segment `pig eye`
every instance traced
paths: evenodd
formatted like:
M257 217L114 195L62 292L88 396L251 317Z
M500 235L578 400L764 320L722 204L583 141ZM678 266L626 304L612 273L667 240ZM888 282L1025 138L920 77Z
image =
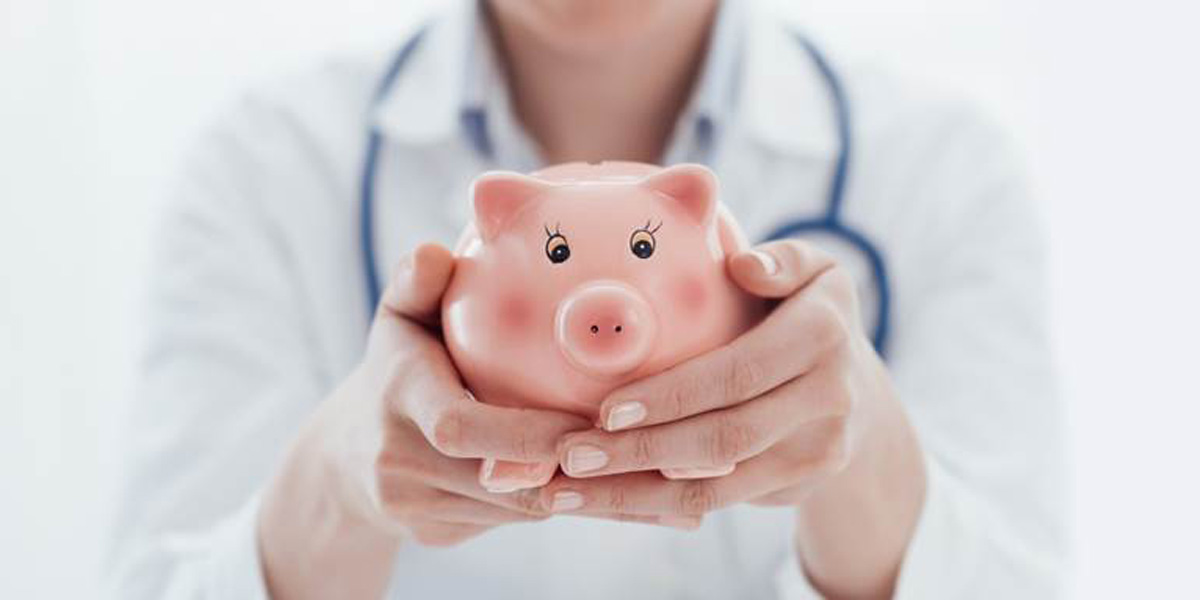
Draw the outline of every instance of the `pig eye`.
M546 255L552 263L557 264L562 263L569 259L570 255L570 249L566 239L561 233L555 232L548 237L545 248Z
M656 245L654 234L662 224L651 229L648 221L646 226L639 228L632 233L630 240L630 248L632 253L640 259L647 259L653 255Z

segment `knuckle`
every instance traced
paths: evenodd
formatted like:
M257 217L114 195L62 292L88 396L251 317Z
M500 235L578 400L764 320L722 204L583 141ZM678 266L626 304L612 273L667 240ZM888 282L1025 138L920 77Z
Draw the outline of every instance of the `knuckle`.
M779 249L781 254L786 255L786 259L793 265L802 268L809 264L809 258L812 253L812 247L801 240L792 238L781 242Z
M801 264L805 271L812 273L818 276L831 270L837 268L837 262L833 255L814 244L800 240L796 240L797 245L796 254L796 258L802 262Z
M830 302L819 302L814 304L813 314L807 325L811 338L810 342L816 347L826 351L840 347L846 339L846 333L840 313Z
M740 400L756 395L760 392L766 377L765 368L760 361L739 354L735 354L731 357L728 375L726 379L726 400Z
M725 415L719 417L712 430L709 443L709 458L712 466L729 465L740 461L751 448L754 442L754 428L730 417Z
M668 388L665 393L663 405L665 421L674 421L686 416L688 403L694 395L693 388L690 384L678 384Z
M632 438L632 445L631 462L633 467L639 469L644 469L650 467L658 458L660 454L658 446L658 439L652 430L640 429L628 433Z
M464 409L457 407L451 407L441 412L436 418L432 428L431 442L438 451L445 455L453 457L463 457L462 448L466 418Z
M688 481L682 485L677 501L679 513L685 515L703 515L716 509L719 505L716 490L710 481L702 479Z
M530 515L539 517L551 514L543 507L539 490L524 490L517 493L513 494L513 498L515 506L520 512Z
M514 427L506 432L501 442L507 450L507 454L503 460L520 463L536 463L541 462L547 458L535 452L535 448L542 448L537 443L532 427ZM554 452L559 453L565 448L566 436L549 443ZM479 423L488 423L486 418L480 418ZM488 454L486 451L481 454Z
M833 299L841 305L850 305L856 303L856 282L846 269L835 266L826 271L823 277L828 285L828 289Z
M530 428L517 428L513 433L513 437L511 441L511 451L515 458L519 462L535 462L539 457L534 456L534 453L531 448L532 442L532 433Z
M619 485L614 485L609 488L608 492L607 503L608 507L613 513L622 514L626 513L628 508L628 491L625 486Z

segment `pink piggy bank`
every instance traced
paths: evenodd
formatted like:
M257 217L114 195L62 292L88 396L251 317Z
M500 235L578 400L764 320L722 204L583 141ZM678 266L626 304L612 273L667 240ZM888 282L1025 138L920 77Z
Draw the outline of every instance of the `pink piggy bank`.
M726 274L726 257L748 245L732 217L718 201L716 177L704 166L687 164L664 168L632 162L606 162L597 164L573 163L551 167L529 175L507 172L485 173L472 185L475 221L463 232L456 250L459 260L442 305L443 330L448 349L468 388L482 401L500 405L563 410L595 420L599 404L609 392L626 383L660 371L731 341L761 318L764 304L739 289Z

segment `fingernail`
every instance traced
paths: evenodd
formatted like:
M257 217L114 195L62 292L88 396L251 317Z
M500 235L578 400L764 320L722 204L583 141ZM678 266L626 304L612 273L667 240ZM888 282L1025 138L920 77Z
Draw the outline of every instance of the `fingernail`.
M765 274L769 276L775 275L778 271L779 265L775 258L771 255L762 251L756 250L752 250L750 253L760 264Z
M610 431L614 431L632 426L644 420L647 414L645 406L642 403L636 402L627 402L617 405L609 411L606 424L606 429Z
M609 460L608 455L602 450L594 446L586 445L579 445L571 448L568 452L566 468L567 472L571 475L595 470L601 468L607 464Z
M580 509L583 505L583 496L577 492L564 490L555 493L552 500L551 512L560 512Z
M482 486L490 493L509 493L515 491L520 488L513 482L500 479L494 479L496 464L496 459L485 459L482 464L479 479Z

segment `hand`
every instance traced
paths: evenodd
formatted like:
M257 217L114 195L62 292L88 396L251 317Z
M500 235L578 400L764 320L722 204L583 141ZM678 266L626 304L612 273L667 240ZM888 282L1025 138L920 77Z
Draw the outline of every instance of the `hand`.
M850 457L856 427L865 412L861 404L888 392L886 374L858 325L856 300L850 280L829 257L807 245L793 241L769 243L758 252L734 256L728 265L732 278L745 289L764 298L785 298L761 324L726 346L611 393L600 408L604 429L567 434L561 442L561 464L566 474L576 479L635 472L626 478L597 480L602 485L629 484L625 499L635 511L699 514L736 502L748 501L766 504L797 504L816 481L844 469ZM705 479L664 484L654 469L673 479ZM559 482L585 489L587 484Z
M540 505L538 489L516 489L543 484L557 471L556 441L567 432L592 427L589 421L567 413L499 407L478 402L464 389L436 330L440 303L454 269L454 257L443 247L426 244L398 265L374 319L363 361L310 418L289 451L282 470L267 489L259 517L259 541L266 578L273 598L379 597L385 589L398 543L406 539L433 546L455 545L501 524L543 519L550 513ZM597 510L595 517L694 528L698 519L623 514Z
M854 582L847 589L875 591L886 588L899 563L923 501L924 475L919 446L892 388L887 370L860 326L857 300L852 280L829 256L800 241L777 241L729 258L729 275L750 294L782 300L760 324L726 346L613 392L600 407L602 429L568 433L559 442L559 457L565 474L543 488L543 504L553 507L556 498L570 497L574 512L617 511L645 515L698 516L739 502L799 507L798 535L812 537L801 544L801 556L820 565L814 581L831 574ZM827 558L857 536L874 549L858 552L859 568ZM853 530L865 526L875 528L877 540ZM814 522L844 526L831 534Z
M394 552L402 538L437 546L459 543L498 525L546 518L534 492L492 493L479 483L480 458L492 459L488 471L506 471L515 478L548 480L556 467L555 441L564 433L591 426L587 421L564 413L495 407L475 401L464 389L436 331L438 307L455 265L451 253L439 246L422 246L398 266L374 319L364 360L309 420L288 453L283 469L266 492L260 515L259 536L263 562L273 597L343 597L359 595L378 597L386 584ZM499 460L551 465L539 475L516 463L495 463Z

